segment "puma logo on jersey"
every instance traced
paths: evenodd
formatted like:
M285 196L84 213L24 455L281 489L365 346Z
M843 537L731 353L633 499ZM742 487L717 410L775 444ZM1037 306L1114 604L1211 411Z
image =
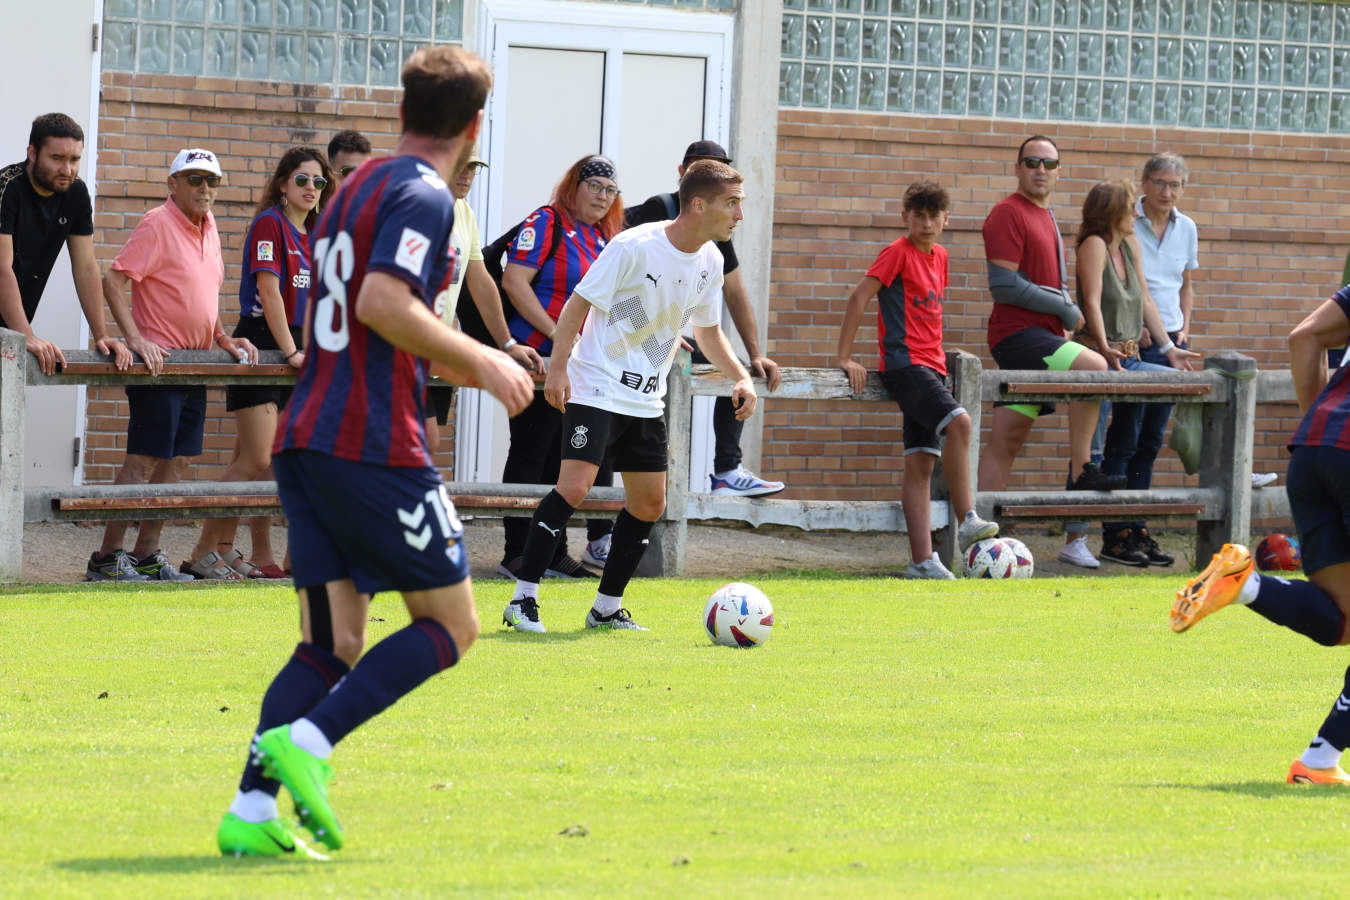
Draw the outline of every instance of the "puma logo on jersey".
M659 287L659 280L661 275L654 276L648 272L644 277L648 280L650 280L655 287Z

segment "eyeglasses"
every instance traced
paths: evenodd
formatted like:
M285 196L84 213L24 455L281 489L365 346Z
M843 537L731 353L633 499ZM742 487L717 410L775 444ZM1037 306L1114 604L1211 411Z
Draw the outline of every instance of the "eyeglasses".
M342 178L344 179L357 169L359 167L350 165L341 167L339 171Z
M302 188L306 186L312 181L316 190L323 191L330 182L322 176L311 176L302 172L294 173L293 180L296 185Z
M204 175L200 173L193 172L182 175L191 187L200 187L204 181L210 188L217 188L221 180L221 176L209 175Z
M1028 157L1023 157L1021 161L1026 167L1033 170L1043 166L1047 171L1057 169L1060 164L1060 160L1056 158Z
M1168 181L1155 178L1150 180L1158 189L1169 189L1175 192L1181 190L1184 186L1184 182L1178 181Z
M612 200L619 196L621 192L616 186L608 185L593 179L589 179L582 182L593 194L602 195Z

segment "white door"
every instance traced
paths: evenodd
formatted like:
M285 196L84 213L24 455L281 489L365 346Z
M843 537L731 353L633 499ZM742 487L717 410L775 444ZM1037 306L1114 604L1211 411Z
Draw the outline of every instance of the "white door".
M93 26L98 20L92 0L56 0L47 3L27 4L7 11L8 25L0 30L0 73L8 84L23 87L10 91L0 109L0 165L23 161L32 120L42 114L61 111L79 122L86 136L80 176L93 192L97 140L97 86L100 58L93 48ZM85 387L65 386L26 389L25 486L70 486L81 480L76 450L84 432ZM87 345L88 329L76 296L67 251L63 250L52 271L32 327L37 335L64 348L81 348Z
M479 22L478 48L491 62L495 79L480 151L491 167L477 180L472 198L487 243L546 202L565 170L583 154L600 152L614 159L625 204L638 204L652 194L674 190L682 150L692 141L704 138L725 142L729 132L732 17L548 0L485 0ZM509 440L506 412L495 401L476 390L462 391L457 422L456 480L500 482ZM711 456L710 400L704 413L696 406L691 484L706 485Z

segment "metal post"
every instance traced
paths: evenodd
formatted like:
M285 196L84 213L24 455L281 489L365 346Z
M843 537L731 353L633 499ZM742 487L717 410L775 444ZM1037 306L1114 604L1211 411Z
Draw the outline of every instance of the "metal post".
M1256 396L1256 362L1251 358L1229 350L1206 357L1205 368L1216 370L1226 377L1229 387L1229 402L1205 404L1203 414L1203 448L1199 482L1201 487L1216 487L1224 494L1225 502L1222 518L1215 520L1200 520L1197 526L1195 563L1200 567L1226 543L1248 543L1250 536L1251 476Z
M957 350L946 353L947 368L952 382L952 392L958 404L966 410L971 420L972 428L967 464L973 496L976 487L979 453L981 385L981 364L979 358L966 352ZM943 463L940 458L935 467L931 494L933 501L946 501L948 505L948 525L937 532L934 548L945 565L960 578L961 570L959 557L958 530L960 524L957 511L950 504L950 494L943 469Z
M0 327L0 583L20 582L22 575L24 500L25 388L28 353L24 334Z

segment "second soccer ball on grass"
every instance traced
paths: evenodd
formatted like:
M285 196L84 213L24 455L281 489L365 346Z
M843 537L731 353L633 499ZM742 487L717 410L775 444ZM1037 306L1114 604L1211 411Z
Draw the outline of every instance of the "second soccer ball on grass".
M1030 577L1034 570L1034 560L1027 546L1014 538L992 538L979 541L968 548L962 560L964 572L967 577L997 579Z

